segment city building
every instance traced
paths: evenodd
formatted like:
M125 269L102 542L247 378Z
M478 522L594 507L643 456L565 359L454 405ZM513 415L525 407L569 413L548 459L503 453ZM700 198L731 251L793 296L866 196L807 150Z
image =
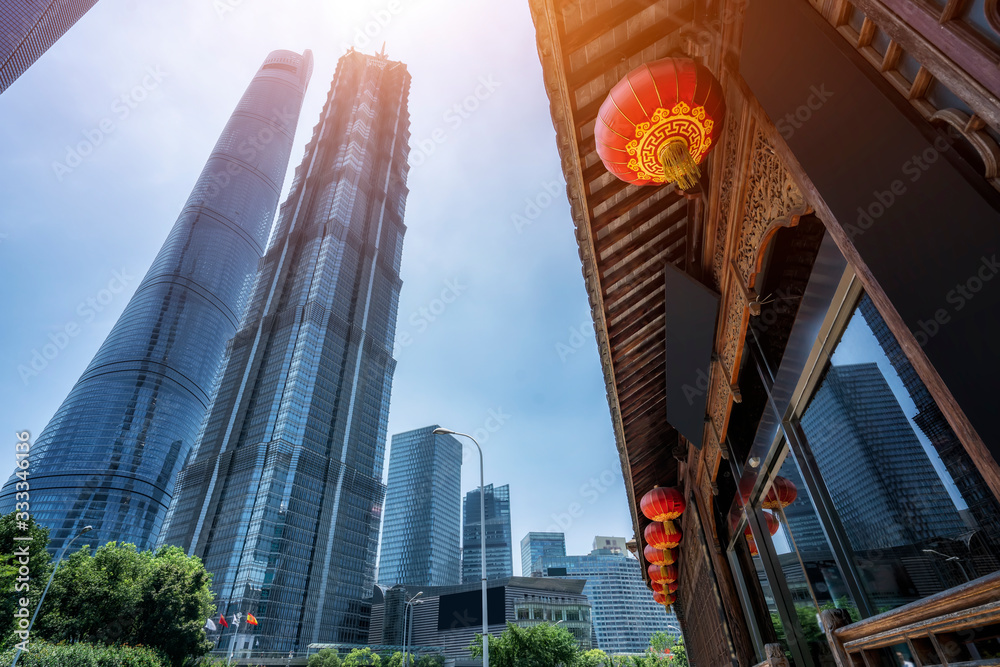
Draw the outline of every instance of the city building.
M490 484L485 486L486 550L486 571L487 579L501 579L513 576L512 543L509 485L495 487ZM480 582L482 577L481 556L481 512L480 490L476 488L465 495L463 517L462 583Z
M541 558L546 557L566 556L565 535L562 533L540 532L529 532L521 541L521 557L522 577L541 575Z
M522 627L530 627L542 623L558 624L573 634L582 650L592 649L591 606L584 592L584 581L577 579L554 579L519 577L508 577L489 581L487 594L488 632L493 637L501 635L509 622ZM415 646L442 647L445 658L457 661L455 665L482 664L482 660L472 661L468 648L477 634L482 633L482 599L481 584L476 583L445 587L405 587L400 598L413 599L412 619L406 614L412 633L409 643ZM370 645L385 646L394 644L390 639L401 636L402 613L396 611L387 591L377 586L372 601Z
M996 649L987 642L996 614L956 628L941 609L965 620L996 588L1000 570L995 539L1000 518L1000 428L992 392L1000 367L1000 292L992 287L1000 267L1000 199L998 195L1000 18L992 5L911 3L894 0L696 0L595 3L588 0L528 0L592 315L641 572L648 583L643 497L657 486L678 488L688 508L675 521L683 536L677 550L678 587L675 603L691 664L752 666L779 648L794 667L873 663L885 637L896 637L899 665L973 661ZM961 632L964 640L924 650L918 627ZM677 177L674 149L683 146L700 168ZM818 618L847 628L827 635ZM921 497L908 489L917 482L929 485Z
M254 275L268 239L287 166L301 104L312 69L312 55L276 50L264 60L229 120L168 237L115 326L31 449L31 515L50 530L50 548L55 554L87 524L95 527L76 544L100 545L109 541L129 542L144 550L154 545L169 506L177 474L190 453L211 400L216 375L247 306ZM6 513L14 510L17 476L12 476L0 493L0 508Z
M0 15L0 94L4 91L22 74L94 5L97 0L14 0L5 3Z
M639 561L621 550L600 548L587 555L577 555L546 557L541 560L544 577L582 579L586 581L583 591L591 606L596 647L610 654L642 654L649 648L651 636L657 632L666 632L678 637L681 633L675 614L664 612L664 608L654 602L647 589ZM610 538L623 542L625 538Z
M289 652L322 642L365 643L384 490L382 479L391 382L395 364L391 355L396 323L404 224L409 130L407 104L410 76L404 64L352 51L340 58L327 100L279 216L275 232L260 266L248 315L232 341L216 396L197 444L180 476L160 543L179 545L205 561L222 614L253 613L260 625L242 629L225 649Z
M461 584L461 486L462 444L451 435L434 435L437 424L392 436L378 573L379 583L389 585L403 583L416 586L440 586Z
M622 537L596 536L593 542L593 550L605 550L614 553L622 554L626 552L626 540Z

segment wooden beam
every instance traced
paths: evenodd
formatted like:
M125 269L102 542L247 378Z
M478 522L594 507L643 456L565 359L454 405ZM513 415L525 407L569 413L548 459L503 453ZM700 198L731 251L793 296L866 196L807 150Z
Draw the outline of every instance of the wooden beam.
M595 237L595 248L598 253L613 245L626 236L634 229L667 210L683 197L677 192L673 191L639 213L622 222L619 227L605 236L600 238ZM669 227L681 221L686 216L686 207L681 207L676 211L670 214L662 223Z
M569 55L602 34L618 26L648 7L654 5L659 0L627 0L615 5L608 11L590 18L563 38L561 44L563 53Z
M670 186L647 186L637 190L637 191L621 201L609 207L605 212L595 216L591 207L592 220L591 225L592 233L595 234L606 225L622 215L640 202L644 201L656 194L661 188Z
M589 205L592 210L602 203L610 199L620 192L626 189L630 184L618 178L614 178L612 181L597 191L588 195L587 200Z

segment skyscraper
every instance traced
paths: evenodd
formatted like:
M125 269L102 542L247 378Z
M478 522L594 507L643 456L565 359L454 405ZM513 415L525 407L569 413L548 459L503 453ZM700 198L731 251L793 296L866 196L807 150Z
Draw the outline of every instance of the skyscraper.
M656 632L663 631L677 636L681 635L676 616L672 613L665 613L663 607L655 602L643 579L640 563L628 554L612 548L596 548L588 555L543 557L541 563L543 576L587 580L583 592L591 603L593 624L597 647L610 654L631 653L644 653L649 646L650 637Z
M196 439L212 395L215 378L250 297L253 279L274 218L304 93L312 68L312 55L276 50L266 58L232 115L160 252L104 343L31 449L31 511L35 519L51 529L50 549L57 552L84 524L95 526L84 541L96 545L112 540L131 542L143 550L154 543L168 508L176 476ZM0 508L5 514L15 507L15 476L0 491Z
M510 519L510 505L509 486L505 485L495 488L490 484L485 486L486 548L486 572L488 580L513 577L512 546L512 533ZM481 581L481 509L480 492L478 488L467 493L464 502L462 566L462 583L468 583Z
M253 613L259 622L252 634L234 634L233 647L267 651L304 650L311 642L360 643L366 641L380 518L385 490L382 479L391 380L395 364L391 354L396 325L407 172L409 74L404 64L351 51L340 59L327 100L278 219L276 230L261 264L247 316L231 344L218 390L197 444L181 474L161 538L203 558L223 613Z
M5 3L0 12L0 94L4 91L95 4L97 0L13 0Z
M437 424L392 436L390 452L388 478L378 575L380 583L388 585L400 583L419 586L445 586L460 584L461 469L463 445L451 435L433 435Z
M854 550L876 550L921 543L934 538L957 536L967 529L876 362L831 366L801 421Z
M521 541L521 558L522 576L528 577L541 573L542 557L566 556L565 537L564 533L538 532L529 532Z

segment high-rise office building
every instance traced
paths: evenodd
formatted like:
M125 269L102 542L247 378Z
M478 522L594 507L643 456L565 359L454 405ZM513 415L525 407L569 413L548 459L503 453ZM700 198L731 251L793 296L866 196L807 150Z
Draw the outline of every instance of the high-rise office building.
M451 435L433 435L436 425L393 435L389 457L389 465L378 575L380 583L388 585L443 586L460 584L460 556L462 444Z
M541 575L541 558L546 557L566 556L565 537L563 533L541 532L529 532L521 541L521 558L522 576L527 577Z
M510 498L508 485L496 487L491 484L484 486L486 529L486 571L487 579L499 579L513 577L512 542L512 533L510 519ZM480 492L478 488L467 493L464 501L462 567L462 583L468 583L481 581L481 509Z
M640 563L627 553L614 549L596 548L590 554L542 558L542 570L545 577L583 579L587 582L583 590L591 605L593 626L597 647L609 654L638 653L645 652L654 633L662 631L677 636L681 635L676 615L665 612L663 607L655 602L643 579Z
M250 297L253 279L274 219L304 92L312 69L312 55L276 50L266 58L232 115L160 252L102 346L33 446L31 462L31 511L35 519L51 529L50 550L57 551L86 524L95 528L79 542L95 545L112 540L130 542L145 550L153 544L167 512L176 476L197 438L229 340L235 334ZM14 510L17 477L11 477L0 493L0 507L4 513Z
M879 550L920 543L934 538L955 537L967 530L955 506L877 364L832 365L802 419L818 465L855 550ZM883 473L884 468L895 472L890 476Z
M0 94L4 91L93 6L97 0L12 0L0 8Z
M218 390L197 444L180 476L161 539L203 557L222 613L253 613L260 623L249 633L233 633L233 650L275 651L302 650L314 642L365 643L384 490L382 482L387 419L394 362L392 355L399 295L409 131L407 104L410 76L404 64L351 51L340 59L327 100L280 214L274 235L261 262L248 314L231 344Z

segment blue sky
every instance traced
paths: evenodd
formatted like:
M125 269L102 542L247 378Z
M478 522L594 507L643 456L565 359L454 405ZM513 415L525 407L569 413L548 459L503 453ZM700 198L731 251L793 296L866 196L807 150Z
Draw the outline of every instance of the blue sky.
M179 0L169 3L102 0L0 98L1 179L0 254L7 276L0 293L7 322L0 330L0 424L13 448L15 431L27 429L37 436L107 335L165 238L230 113L264 57L273 49L313 50L316 61L288 171L298 163L326 95L338 57L351 45L370 53L385 45L389 57L407 63L413 78L410 99L412 150L394 380L389 434L436 423L457 430L485 434L487 483L510 484L515 543L528 531L564 526L570 553L586 553L595 534L633 537L580 265L526 0L500 3L462 0ZM478 457L468 456L463 471L463 492L478 484ZM61 348L40 370L31 369L32 355L50 343Z

